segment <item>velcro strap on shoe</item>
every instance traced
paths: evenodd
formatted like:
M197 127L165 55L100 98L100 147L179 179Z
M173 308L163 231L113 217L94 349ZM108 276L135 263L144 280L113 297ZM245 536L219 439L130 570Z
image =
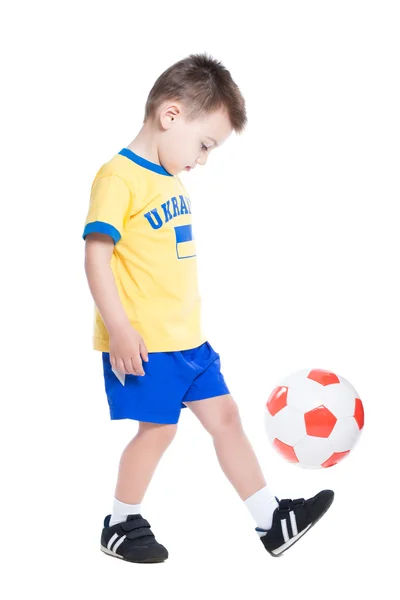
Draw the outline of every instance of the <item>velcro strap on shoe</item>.
M148 542L151 538L154 542L154 536L150 528L146 527L142 528L135 529L126 534L126 538L130 540L133 540L141 538L148 538Z
M277 510L284 512L291 510L292 506L292 500L290 499L281 499L279 503L279 509Z
M150 524L146 519L142 518L136 518L138 519L134 519L127 521L121 523L121 527L124 531L128 532L132 531L136 529L143 528L145 527L150 528Z
M282 512L286 512L291 510L295 510L295 509L305 505L305 499L303 498L293 499L282 499L279 504L279 510Z
M303 506L305 504L305 500L304 498L301 498L293 500L293 507L295 508L297 506Z

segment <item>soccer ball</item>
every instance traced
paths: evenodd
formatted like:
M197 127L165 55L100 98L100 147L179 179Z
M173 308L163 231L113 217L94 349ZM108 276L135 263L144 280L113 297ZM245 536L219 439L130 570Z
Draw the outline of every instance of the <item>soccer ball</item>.
M349 454L358 440L364 425L364 411L362 402L353 386L344 378L329 371L319 369L297 371L285 378L272 392L265 405L264 420L267 437L281 457L304 468L325 468L335 465Z

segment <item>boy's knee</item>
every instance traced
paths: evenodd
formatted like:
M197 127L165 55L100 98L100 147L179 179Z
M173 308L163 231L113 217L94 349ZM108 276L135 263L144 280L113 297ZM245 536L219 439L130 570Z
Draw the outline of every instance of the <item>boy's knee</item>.
M236 403L232 402L228 406L224 407L224 409L210 426L211 431L210 432L213 436L228 429L237 428L241 428L242 426L239 412Z

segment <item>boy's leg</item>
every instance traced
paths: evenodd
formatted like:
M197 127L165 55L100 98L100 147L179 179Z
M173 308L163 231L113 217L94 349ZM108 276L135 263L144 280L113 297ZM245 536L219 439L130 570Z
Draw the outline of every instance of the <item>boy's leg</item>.
M212 436L218 459L222 469L244 502L257 523L257 531L265 548L274 556L279 555L291 546L315 524L328 509L332 503L334 495L331 490L323 490L311 499L283 500L277 501L267 487L258 461L248 439L243 430L237 406L230 394L188 402L188 406Z
M189 407L212 437L218 460L223 471L239 495L244 501L267 484L254 451L243 429L237 406L230 394L225 395L198 401L186 402Z
M174 438L177 430L177 424L163 424L144 422L140 422L137 434L125 448L120 459L118 477L115 492L115 498L121 502L126 504L137 505L141 503L150 482L157 466L162 456Z
M113 514L106 516L101 536L101 550L105 553L128 561L141 563L161 562L168 558L168 551L163 545L159 544L150 528L150 523L142 517L140 504L157 466L163 454L175 436L177 424L163 424L140 422L138 433L123 451L120 462L114 501Z

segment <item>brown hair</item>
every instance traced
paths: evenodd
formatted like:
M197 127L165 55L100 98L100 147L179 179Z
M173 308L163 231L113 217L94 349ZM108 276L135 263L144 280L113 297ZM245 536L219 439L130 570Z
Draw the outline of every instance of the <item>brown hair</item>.
M188 121L204 116L223 107L227 110L233 130L237 133L242 133L247 123L245 101L238 87L232 78L229 71L224 67L222 63L205 54L191 54L186 58L179 61L163 72L156 81L149 94L146 104L144 121L155 116L158 108L165 100L174 100L183 102L189 111L187 117Z

